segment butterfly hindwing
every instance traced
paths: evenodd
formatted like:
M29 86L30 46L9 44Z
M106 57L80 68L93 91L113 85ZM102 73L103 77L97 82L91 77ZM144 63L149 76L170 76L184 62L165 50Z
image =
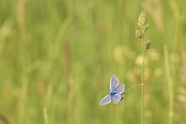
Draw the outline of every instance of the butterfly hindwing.
M121 95L119 94L115 94L111 96L111 100L114 104L118 103L121 99Z

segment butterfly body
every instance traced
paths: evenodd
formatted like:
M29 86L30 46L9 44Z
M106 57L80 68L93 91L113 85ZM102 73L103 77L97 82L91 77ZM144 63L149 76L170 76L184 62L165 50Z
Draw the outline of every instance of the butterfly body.
M100 102L100 105L105 105L111 103L109 102L113 102L115 104L119 102L122 98L122 96L121 96L123 93L125 89L125 85L123 84L119 84L119 81L117 77L113 75L110 80L110 91L108 95L103 98Z
M111 96L113 96L114 95L118 93L115 91L110 91L109 94Z

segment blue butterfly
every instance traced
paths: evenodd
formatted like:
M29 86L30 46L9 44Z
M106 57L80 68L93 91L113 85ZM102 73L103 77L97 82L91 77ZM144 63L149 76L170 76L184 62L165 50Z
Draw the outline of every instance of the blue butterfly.
M119 84L119 81L117 77L113 75L112 76L110 80L110 90L109 94L102 99L99 104L101 105L105 105L110 103L112 100L112 103L117 104L122 98L123 93L125 89L125 85L123 84Z

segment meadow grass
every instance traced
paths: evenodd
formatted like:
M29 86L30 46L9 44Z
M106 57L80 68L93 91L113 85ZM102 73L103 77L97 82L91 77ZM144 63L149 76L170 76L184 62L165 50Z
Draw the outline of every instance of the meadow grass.
M148 17L148 23L150 28L144 36L151 39L152 43L151 47L146 54L144 73L144 124L165 124L170 123L184 124L186 121L186 81L179 76L186 76L181 70L185 67L182 57L186 50L185 35L186 9L184 0L174 1L153 1L147 0L143 1L104 0L98 1L84 0L60 0L47 1L41 0L1 0L0 9L0 124L67 124L137 124L141 123L141 102L142 98L141 91L141 87L136 87L126 93L123 100L117 104L110 104L106 106L99 106L99 102L109 91L109 81L112 74L116 75L119 78L120 82L125 84L126 89L141 84L142 64L141 42L135 37L134 33L137 23L138 16L141 11L145 10ZM164 51L164 44L167 48L168 54ZM172 88L170 85L169 79L172 79Z
M136 29L135 32L135 34L137 38L141 38L142 44L142 55L143 53L142 58L142 75L141 73L142 77L141 76L142 80L142 92L141 90L142 94L141 93L142 97L142 101L141 99L142 102L141 105L142 103L141 108L142 108L141 113L141 124L144 124L144 75L145 71L144 73L145 63L145 55L146 51L150 48L150 44L148 44L152 42L149 40L148 39L145 43L145 31L149 29L149 27L146 13L147 12L143 11L139 14L138 21L137 23L140 28L140 30Z
M169 119L168 123L171 124L173 123L173 114L174 116L173 104L174 100L173 102L173 82L172 84L173 80L171 74L170 66L169 61L169 54L166 46L164 46L164 50L165 60L165 66L167 81L167 86L169 97L168 95L169 101L169 110L168 115Z

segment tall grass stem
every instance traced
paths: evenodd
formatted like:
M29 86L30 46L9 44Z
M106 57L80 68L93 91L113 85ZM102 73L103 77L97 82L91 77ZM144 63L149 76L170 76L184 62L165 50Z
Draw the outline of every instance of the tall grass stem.
M173 122L173 112L174 114L173 109L173 85L171 77L170 69L169 60L169 56L168 51L166 46L164 46L165 61L165 66L167 81L168 91L169 103L169 107L168 120L168 124L172 124Z
M48 120L47 109L45 106L43 110L44 122L46 124L48 124Z
M144 35L143 33L142 41L142 45L143 55L143 59L142 72L142 121L141 119L142 122L140 123L144 124L144 70L145 60L145 56L144 43Z

